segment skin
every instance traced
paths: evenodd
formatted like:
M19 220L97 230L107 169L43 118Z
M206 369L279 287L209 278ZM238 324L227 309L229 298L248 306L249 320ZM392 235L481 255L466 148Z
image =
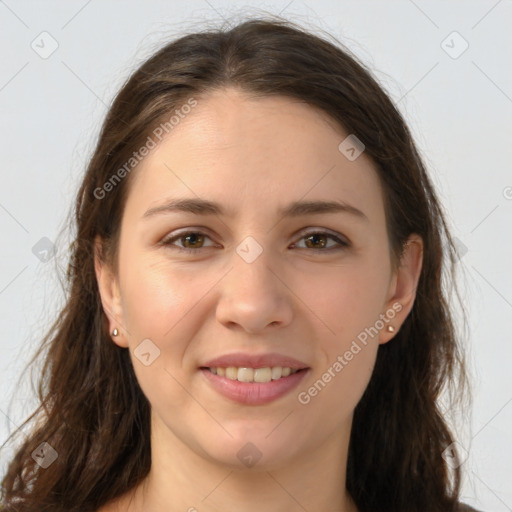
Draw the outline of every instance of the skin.
M371 161L364 153L351 162L337 148L347 134L325 114L299 101L281 97L255 99L231 87L198 99L198 104L136 168L122 220L117 275L96 256L96 273L111 332L116 326L120 332L112 342L129 349L139 384L151 404L151 431L152 469L141 486L100 510L105 511L220 511L241 509L245 511L357 511L345 487L347 455L353 412L370 379L379 345L391 341L412 308L422 263L422 240L413 234L397 269L391 264L381 184ZM240 405L218 394L198 369L207 359L237 351L255 353L276 352L298 358L311 368L298 388L267 405ZM350 346L360 332L376 323L396 303L402 308L389 322L396 329L393 334L382 328L324 388L304 406L296 396L314 384ZM143 219L144 211L178 197L198 197L219 202L234 216L200 215L172 212ZM341 200L361 210L368 219L345 213L311 214L295 218L281 218L277 212L279 207L298 200ZM182 253L158 242L185 228L208 235L201 241L177 238L174 247L193 247L197 254ZM264 251L250 264L236 253L237 246L251 235ZM132 352L148 337L161 354L147 367ZM250 441L263 455L251 469L240 462L236 453ZM350 240L351 247L331 250L338 245L331 238L312 239L305 235L327 231Z

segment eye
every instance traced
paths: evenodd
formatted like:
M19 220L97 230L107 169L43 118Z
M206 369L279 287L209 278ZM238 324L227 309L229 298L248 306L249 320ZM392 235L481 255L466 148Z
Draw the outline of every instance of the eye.
M197 250L203 248L201 245L204 241L205 238L210 238L210 237L201 232L190 231L188 232L183 232L174 236L164 239L161 243L166 246L170 246L171 248L176 249L180 251L193 252L197 252ZM182 247L174 245L173 241L179 241L183 243Z
M338 236L328 232L318 231L311 231L302 235L301 239L306 241L306 248L321 252L328 252L332 250L338 250L346 248L350 246L349 242L344 240ZM327 242L329 239L334 241L335 243L334 247L332 246L325 249L327 246Z
M328 252L334 250L340 250L350 247L350 243L336 235L328 232L318 231L312 231L302 234L300 240L306 240L306 247L297 247L301 249L311 249L320 252ZM161 244L177 250L191 253L196 252L201 249L205 249L214 245L203 246L205 239L212 239L203 232L195 231L186 231L164 239ZM335 246L327 247L329 239L335 242ZM183 246L175 245L175 241L180 242ZM292 246L297 246L297 243Z

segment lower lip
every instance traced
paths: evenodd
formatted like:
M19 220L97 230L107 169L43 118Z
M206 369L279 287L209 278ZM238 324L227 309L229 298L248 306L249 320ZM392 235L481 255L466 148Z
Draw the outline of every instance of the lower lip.
M299 384L310 369L305 369L285 377L265 383L259 383L251 382L247 383L229 379L212 373L210 370L202 368L200 370L203 374L217 391L224 396L238 403L249 405L260 405L268 403L288 393Z

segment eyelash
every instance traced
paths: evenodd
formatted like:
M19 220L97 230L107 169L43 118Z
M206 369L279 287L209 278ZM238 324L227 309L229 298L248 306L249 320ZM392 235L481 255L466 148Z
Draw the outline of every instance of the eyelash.
M332 247L327 249L319 248L310 249L308 247L299 249L307 249L318 252L328 252L340 250L350 247L350 243L331 233L322 231L311 231L303 234L299 239L302 240L314 235L322 235L335 241L338 245L338 247ZM201 235L211 239L207 234L199 231L186 231L163 240L161 244L181 252L196 253L202 249L207 249L212 247L189 248L181 247L172 244L174 241L182 239L189 235Z

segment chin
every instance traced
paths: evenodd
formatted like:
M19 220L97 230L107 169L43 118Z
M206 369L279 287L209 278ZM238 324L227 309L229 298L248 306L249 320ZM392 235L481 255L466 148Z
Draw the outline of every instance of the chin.
M242 432L236 432L228 428L233 437L226 436L221 444L217 439L209 440L203 448L212 462L223 464L234 470L243 470L266 471L274 470L288 465L299 449L297 442L291 442L290 439L297 439L297 436L292 435L289 431L278 433L276 427L280 423L274 421L271 428L252 427L244 428Z

